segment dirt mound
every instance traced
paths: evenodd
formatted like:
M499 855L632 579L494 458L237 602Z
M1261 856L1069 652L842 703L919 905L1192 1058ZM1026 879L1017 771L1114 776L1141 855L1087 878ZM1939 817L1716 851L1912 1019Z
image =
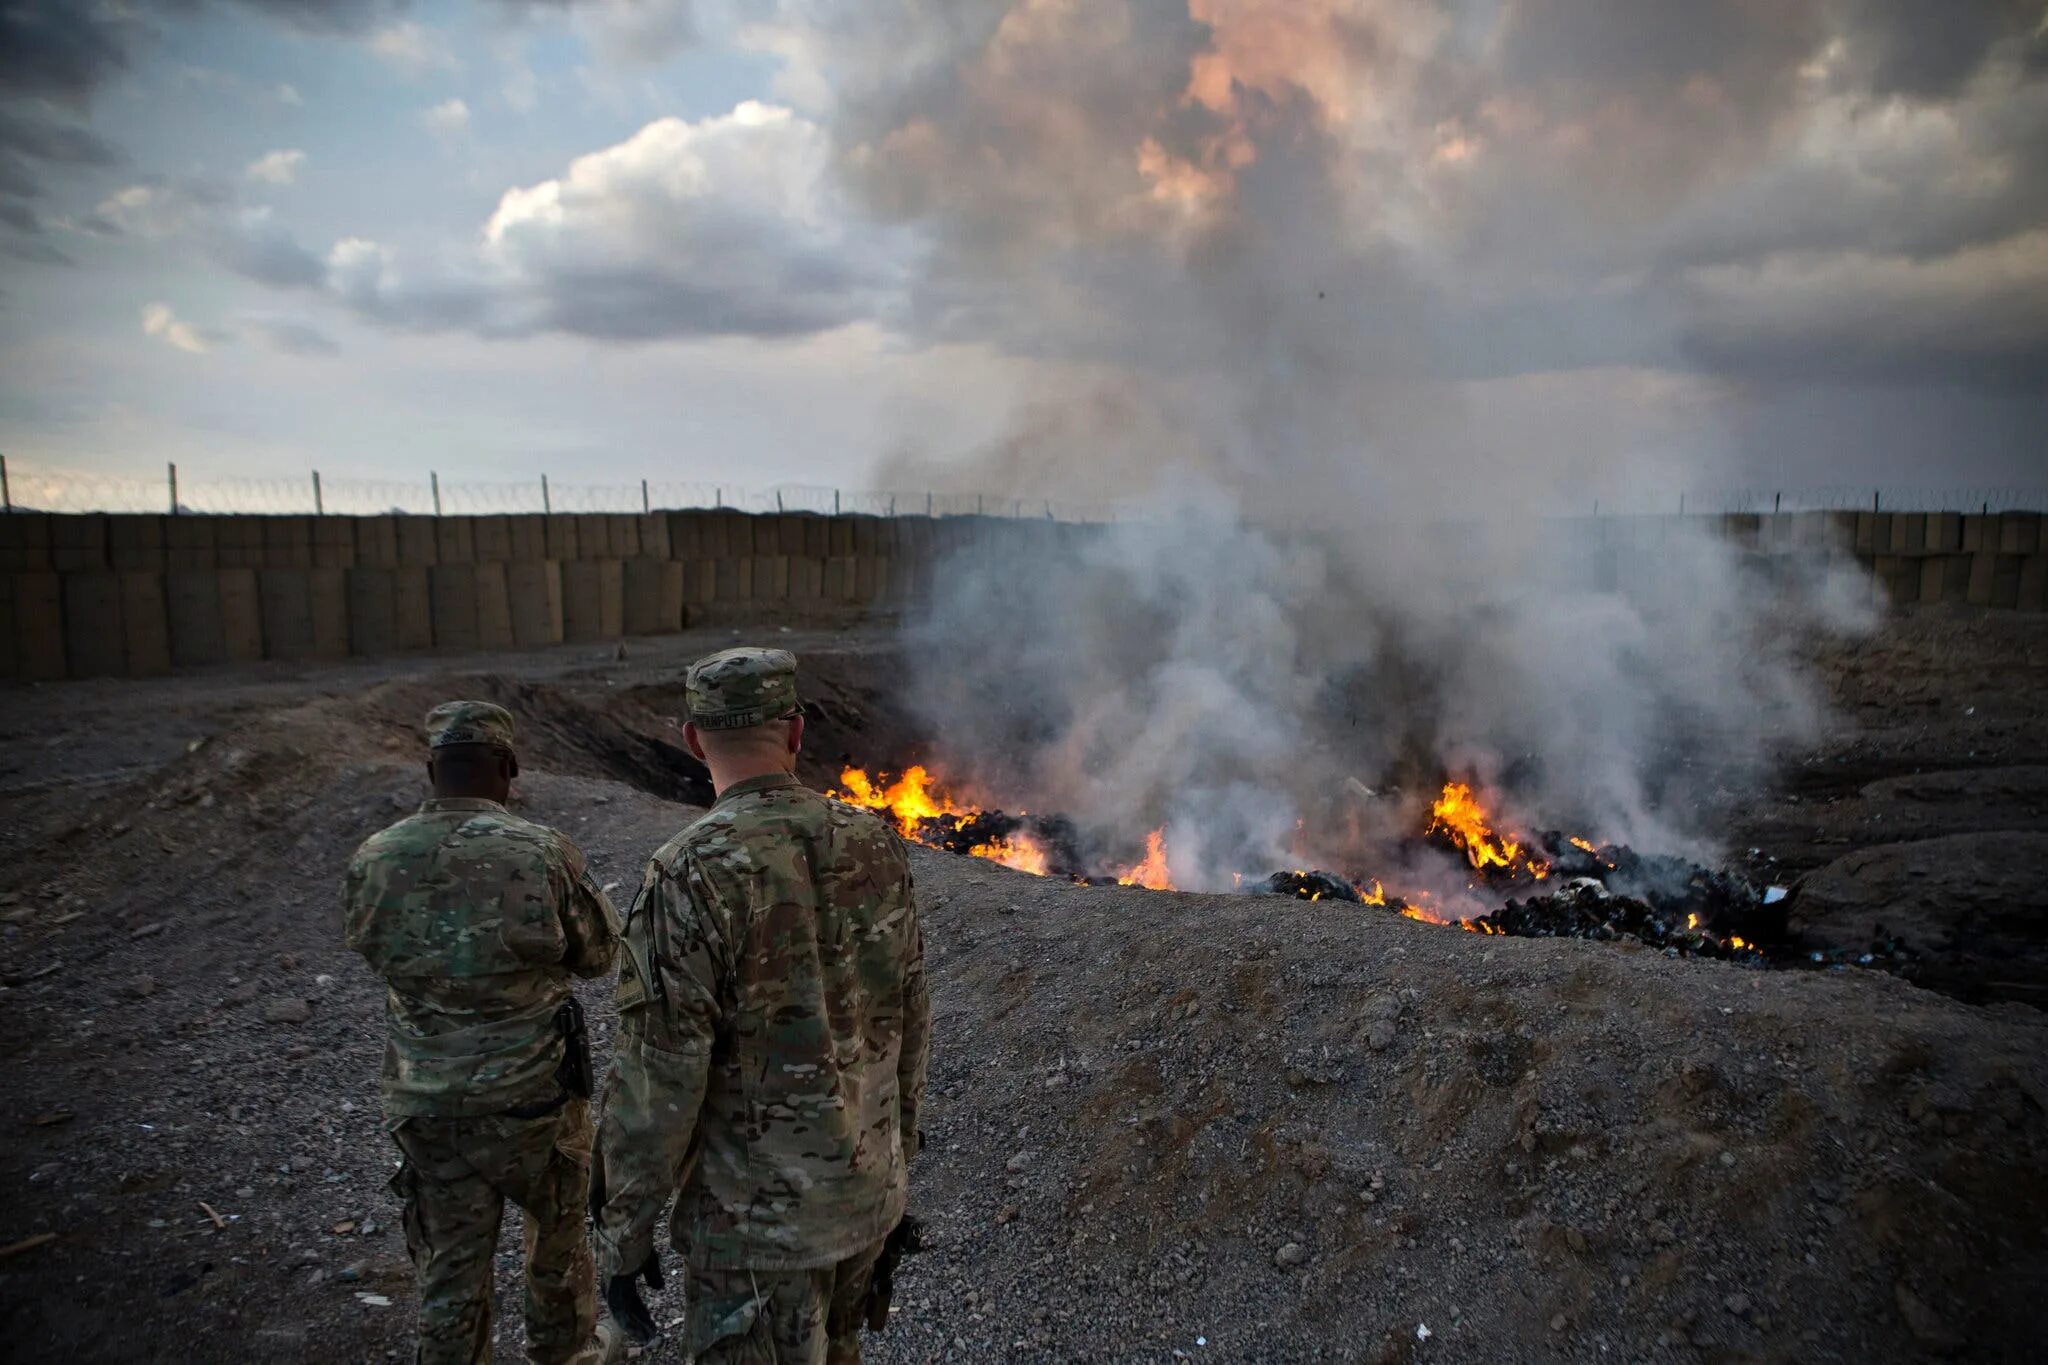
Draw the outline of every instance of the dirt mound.
M1485 938L1354 905L1078 887L918 848L937 1029L927 1139L912 1178L936 1245L905 1267L892 1329L869 1344L871 1361L1245 1360L2027 1360L2036 1356L2035 1306L2048 1291L2048 1016L2019 1005L1964 1005L1875 972L1773 972L1606 943ZM376 1098L382 991L338 941L337 879L349 850L421 795L418 717L447 695L485 695L514 709L529 734L518 807L577 836L599 879L628 896L649 852L693 812L650 793L691 791L673 730L673 667L640 679L577 659L573 672L432 674L175 715L169 762L140 772L0 793L0 1111L8 1125L0 1247L45 1237L0 1260L0 1331L39 1359L354 1361L409 1353L410 1293ZM1799 913L1859 933L1874 904L1960 906L1999 933L2029 892L2011 879L2048 850L1998 834L1957 846L1874 849L1807 879ZM817 760L918 758L889 706L886 660L853 665L820 692ZM85 690L86 772L108 744L163 731L171 683ZM1872 761L1824 818L1804 801L1773 815L1817 844L1877 812L1855 788L1905 774ZM11 770L41 781L67 717L56 703L0 736ZM516 1269L501 1261L499 1360L520 1359ZM613 1023L608 989L586 989L602 1059ZM1941 812L1950 798L1897 791L1882 800ZM2024 796L1970 797L2008 810ZM681 1360L673 1339L645 1358Z
M1860 795L1872 801L1900 800L1943 805L1981 805L1995 810L2003 806L2014 821L2037 825L2048 816L2048 765L2018 765L2014 766L1935 771L1896 776L1865 785Z
M2040 1014L1971 1010L1877 973L1783 974L1590 943L1486 940L1356 907L1061 887L998 870L963 870L933 853L918 859L939 1008L928 1165L918 1172L918 1202L937 1215L946 1250L922 1263L899 1359L1161 1359L1171 1350L1229 1360L1615 1358L1908 1360L1951 1349L1980 1360L2023 1359L2035 1335L2031 1303L2048 1285L2040 1216L2048 1202L2048 1069Z
M2041 874L2048 856L2048 834L2031 832L1978 832L1883 846L1852 853L1801 879L1794 888L1791 911L1795 929L1810 941L1854 944L1888 933L1902 938L1920 960L1904 974L1919 983L1965 999L2016 999L2048 1004L2048 986L2033 967L2048 953L2048 883Z

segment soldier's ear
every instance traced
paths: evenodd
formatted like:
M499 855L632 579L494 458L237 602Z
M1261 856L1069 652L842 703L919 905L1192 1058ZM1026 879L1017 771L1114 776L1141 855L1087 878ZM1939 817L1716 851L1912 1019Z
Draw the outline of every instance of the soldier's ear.
M706 758L697 725L692 721L686 721L683 727L683 735L686 746L691 755L701 762L705 762Z
M507 780L515 778L519 775L520 769L516 754L507 753L504 758L505 774Z
M788 752L792 754L800 752L805 726L805 716L800 713L789 718L786 740Z

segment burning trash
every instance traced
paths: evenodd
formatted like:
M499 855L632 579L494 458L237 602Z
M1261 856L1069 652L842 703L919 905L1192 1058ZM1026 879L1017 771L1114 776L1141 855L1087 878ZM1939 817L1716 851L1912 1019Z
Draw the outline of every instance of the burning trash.
M1466 783L1449 781L1431 807L1431 820L1424 837L1435 837L1463 855L1474 870L1486 878L1543 880L1549 875L1550 863L1529 856L1525 843L1518 837L1494 831L1490 817Z
M1085 884L1135 885L1157 890L1176 890L1168 866L1164 827L1149 832L1141 857L1121 864L1086 840L1066 818L982 808L959 798L922 766L911 766L893 781L850 765L841 772L841 788L831 796L889 817L907 839L960 855L986 859L1032 875L1061 877Z
M1789 902L1782 888L1758 888L1739 874L1555 830L1529 836L1501 820L1468 782L1448 780L1429 806L1427 823L1410 844L1429 850L1465 883L1455 902L1479 913L1447 914L1429 890L1390 892L1382 879L1315 868L1232 874L1231 883L1241 893L1391 910L1405 917L1487 936L1635 941L1668 954L1774 966L1899 966L1911 953L1881 930L1867 950L1804 950L1789 942ZM985 808L963 797L919 765L893 779L849 766L834 797L883 814L909 839L952 853L989 860L1018 871L1091 885L1112 884L1177 890L1169 865L1168 827L1151 830L1136 861L1103 846L1063 816ZM1507 894L1507 900L1489 911L1474 896Z

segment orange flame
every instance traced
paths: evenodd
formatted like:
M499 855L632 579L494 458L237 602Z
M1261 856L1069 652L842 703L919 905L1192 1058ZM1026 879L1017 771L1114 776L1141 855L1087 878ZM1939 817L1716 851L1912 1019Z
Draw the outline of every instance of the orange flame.
M1572 836L1569 841L1574 846L1585 852L1597 855L1598 851L1595 845L1583 838L1576 836Z
M1167 865L1163 828L1150 832L1146 839L1146 853L1144 859L1117 878L1118 885L1136 885L1155 890L1175 890Z
M1497 867L1509 872L1524 871L1539 881L1549 876L1548 862L1525 855L1522 838L1493 830L1492 819L1467 783L1447 782L1431 809L1431 822L1425 833L1445 832L1474 869Z
M969 847L969 856L991 860L1012 869L1038 876L1048 875L1050 870L1049 856L1044 846L1026 832L1020 830L1006 839L999 839Z
M1362 886L1358 888L1362 903L1371 906L1385 906L1386 898L1382 882L1375 880L1370 891L1366 892Z
M939 789L934 778L922 765L913 765L894 782L883 786L863 769L851 766L842 771L840 778L844 790L838 795L849 803L886 814L894 820L903 836L915 838L922 820L941 817L960 819L977 814L973 807L956 804L949 794Z

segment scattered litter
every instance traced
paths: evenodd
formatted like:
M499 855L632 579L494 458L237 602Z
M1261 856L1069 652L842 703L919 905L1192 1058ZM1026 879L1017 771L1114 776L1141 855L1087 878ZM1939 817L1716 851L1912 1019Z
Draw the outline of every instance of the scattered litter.
M58 1234L54 1232L44 1232L29 1236L0 1249L0 1261L46 1244L55 1240Z
M1424 1323L1419 1323L1416 1329L1416 1338L1419 1342L1428 1340L1432 1335L1431 1329Z
M334 1224L331 1231L338 1235L346 1234L354 1231L357 1225L354 1220L344 1220Z
M392 1301L385 1295L366 1292L357 1292L355 1296L357 1300L365 1306L374 1307L388 1307L392 1305Z
M215 1229L225 1229L227 1224L220 1213L206 1201L202 1200L197 1203L212 1222Z

